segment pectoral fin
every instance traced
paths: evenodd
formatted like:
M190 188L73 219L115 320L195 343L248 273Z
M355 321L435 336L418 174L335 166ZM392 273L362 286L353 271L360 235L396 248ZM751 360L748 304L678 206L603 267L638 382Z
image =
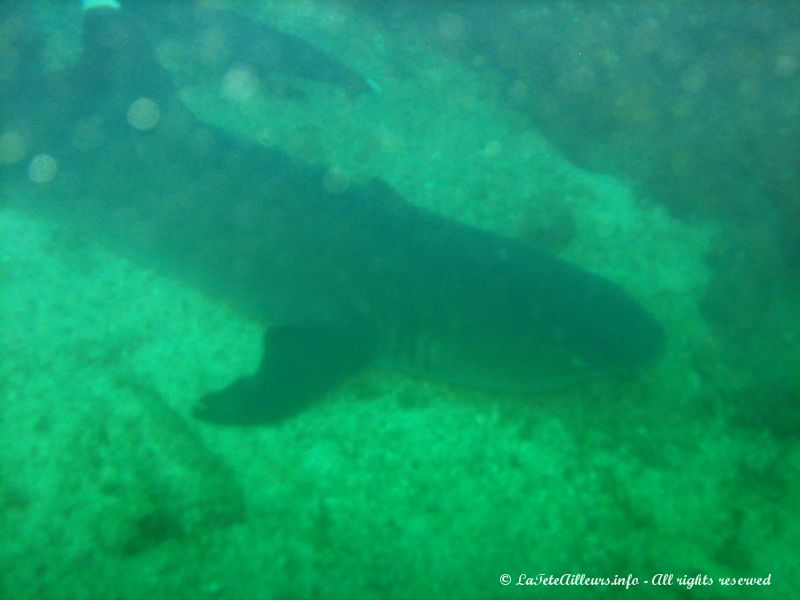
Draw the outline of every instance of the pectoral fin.
M266 333L264 339L264 354L258 371L253 375L238 380L226 388L203 397L193 411L194 416L214 424L243 426L273 423L296 414L369 363L373 353L367 336L348 331L295 327L272 327Z

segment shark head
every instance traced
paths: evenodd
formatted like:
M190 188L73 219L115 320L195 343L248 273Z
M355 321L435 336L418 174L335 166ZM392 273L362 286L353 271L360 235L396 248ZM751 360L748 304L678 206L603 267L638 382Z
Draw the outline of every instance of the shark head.
M483 388L520 391L546 389L578 380L604 375L636 372L655 362L663 352L666 337L660 322L617 284L554 257L513 241L493 239L473 230L460 246L461 250L449 275L441 273L431 276L426 287L435 290L437 278L443 282L431 295L439 298L437 303L426 297L426 306L440 306L419 330L425 333L411 342L393 343L406 352L397 352L412 369L444 380ZM458 260L471 265L471 269L458 268ZM414 332L414 327L401 327L401 331Z

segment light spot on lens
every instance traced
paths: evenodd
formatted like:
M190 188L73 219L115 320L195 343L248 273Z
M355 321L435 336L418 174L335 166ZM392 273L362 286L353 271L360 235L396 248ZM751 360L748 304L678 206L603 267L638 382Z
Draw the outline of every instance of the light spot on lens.
M38 154L32 159L28 169L28 176L31 181L38 184L43 184L49 182L56 176L58 169L57 161L49 155L45 154Z
M439 19L438 26L438 32L443 38L449 41L456 41L460 40L464 37L466 28L465 25L464 20L461 16L454 13L446 13Z
M707 82L708 76L705 69L699 65L694 65L684 70L680 77L680 84L683 89L690 93L696 93L703 89Z
M7 132L0 135L0 163L5 164L12 164L18 162L24 158L27 152L25 141L20 135L14 132Z
M132 103L127 114L128 121L131 126L139 130L148 130L154 128L160 119L160 110L157 103L148 98L142 97Z
M331 168L323 177L322 184L326 191L332 194L339 194L344 192L350 185L350 178L343 170L336 168Z
M79 121L74 128L72 138L72 143L75 148L79 150L86 151L96 149L102 145L105 136L100 119L91 118Z
M487 143L484 147L482 151L484 156L488 158L494 158L498 156L502 151L502 144L497 140L492 140Z
M794 57L786 54L784 54L777 57L775 61L775 72L779 77L788 78L793 76L797 71L800 66Z
M258 80L251 70L245 67L237 67L229 70L225 75L222 82L222 93L227 98L239 102L245 102L251 99L256 93L258 86Z

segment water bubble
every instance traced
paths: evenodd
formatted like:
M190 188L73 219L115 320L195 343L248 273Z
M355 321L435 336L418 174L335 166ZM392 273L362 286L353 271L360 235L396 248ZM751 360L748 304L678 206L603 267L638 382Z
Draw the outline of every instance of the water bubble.
M13 131L4 133L0 137L0 164L12 164L18 162L24 158L27 152L25 140L22 136Z
M521 79L515 79L510 85L508 89L508 95L515 104L519 105L523 105L530 100L528 85Z
M154 128L160 119L160 110L158 104L154 101L145 97L141 97L132 103L128 110L127 117L129 124L133 127L139 130L148 130Z
M326 191L332 194L340 194L347 190L350 184L350 178L344 171L338 168L333 168L328 171L325 174L322 181L323 187Z
M780 77L787 78L792 77L797 71L800 66L797 61L793 56L786 54L782 54L776 58L774 70L776 75Z
M251 99L256 93L258 86L258 79L251 69L244 67L236 67L229 70L225 75L222 82L222 93L225 97L238 102L245 102Z
M453 13L446 13L440 17L438 24L438 32L443 38L449 41L456 41L460 40L464 37L466 28L465 25L464 20L460 15Z
M503 148L501 143L497 140L492 140L485 144L482 150L483 155L488 158L495 158L501 153Z
M81 120L75 125L72 135L72 144L76 149L86 151L95 149L99 147L103 144L105 136L101 121L95 118L91 118Z
M679 81L681 86L687 93L696 93L703 89L707 83L708 77L705 68L699 65L694 65L682 71Z
M58 162L51 156L43 153L35 156L30 162L28 170L28 176L31 181L38 184L43 184L49 182L56 176L58 169Z

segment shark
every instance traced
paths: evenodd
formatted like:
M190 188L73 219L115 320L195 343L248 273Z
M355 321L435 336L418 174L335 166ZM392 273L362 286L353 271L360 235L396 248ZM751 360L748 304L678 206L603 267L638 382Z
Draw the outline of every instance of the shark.
M155 40L176 25L174 14L147 29L138 10L97 6L84 14L82 50L76 62L56 73L42 69L35 47L22 53L4 93L3 129L24 147L25 158L2 167L7 206L75 228L117 252L196 287L264 324L263 355L258 370L198 399L192 414L203 421L220 425L270 425L296 415L361 370L374 365L457 384L500 390L523 391L598 374L639 372L662 356L666 335L659 321L618 284L527 244L454 221L414 206L382 180L330 186L330 171L200 121L180 102L171 76L158 59ZM369 92L364 78L330 56L259 23L249 23L232 49L232 61L257 61L259 71L276 67L256 52L269 37L305 49L302 61L280 60L280 68L302 78L320 76L326 85L356 93ZM192 37L206 18L185 17L178 35ZM238 14L223 23L230 34L244 18Z

